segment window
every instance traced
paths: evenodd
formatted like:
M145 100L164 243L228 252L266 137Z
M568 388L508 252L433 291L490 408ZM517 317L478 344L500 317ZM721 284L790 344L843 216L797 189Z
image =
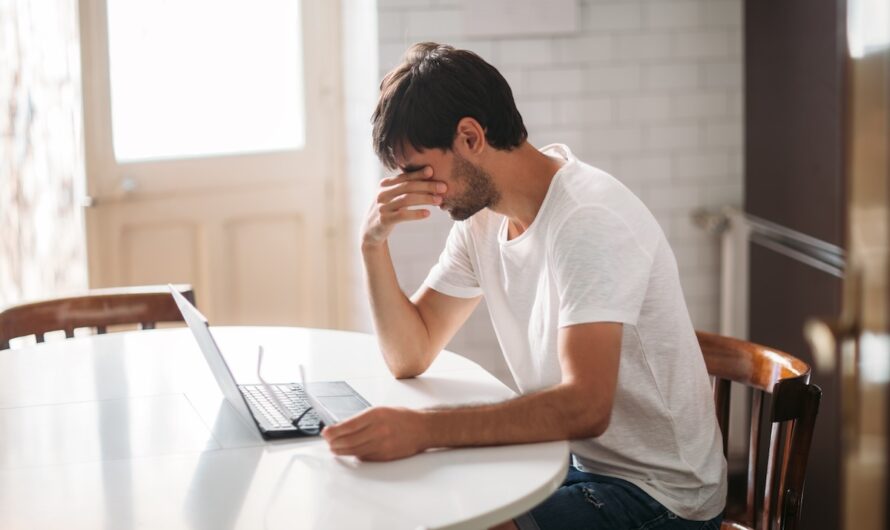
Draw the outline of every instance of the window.
M302 41L299 0L166 0L147 2L127 0L108 0L109 68L114 153L118 162L302 149L305 142L305 126Z

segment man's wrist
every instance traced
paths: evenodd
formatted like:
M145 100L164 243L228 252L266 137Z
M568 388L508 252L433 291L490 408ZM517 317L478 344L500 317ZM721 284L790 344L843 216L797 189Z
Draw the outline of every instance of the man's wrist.
M385 247L388 240L385 239L378 241L371 240L366 238L362 240L361 246L361 250L363 254L375 253L382 251Z
M442 446L435 439L435 431L434 424L436 413L432 410L416 410L416 419L418 427L417 430L419 438L418 441L421 451L436 448Z

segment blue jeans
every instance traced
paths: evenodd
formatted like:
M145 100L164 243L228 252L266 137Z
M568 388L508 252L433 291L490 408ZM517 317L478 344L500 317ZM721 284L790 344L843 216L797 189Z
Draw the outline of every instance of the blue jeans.
M567 476L562 486L549 498L529 512L513 520L520 530L648 530L652 529L667 530L719 530L722 519L722 514L708 521L693 521L680 518L630 482L617 478L583 472L570 465Z

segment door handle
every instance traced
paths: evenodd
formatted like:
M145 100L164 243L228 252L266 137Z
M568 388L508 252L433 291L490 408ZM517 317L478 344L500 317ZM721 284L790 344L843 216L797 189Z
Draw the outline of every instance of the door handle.
M841 421L842 451L847 452L858 447L859 443L860 397L861 382L860 371L859 340L861 331L861 320L860 313L863 299L862 286L863 274L861 269L852 269L846 274L845 301L841 316L837 320L819 319L811 319L804 324L804 335L813 353L815 367L824 373L833 374L837 370L840 376Z
M134 178L127 176L121 178L120 183L120 189L125 195L130 193L134 191L138 188L138 182Z
M853 325L844 325L843 321L832 321L820 319L811 319L804 325L804 335L812 350L816 368L822 372L831 374L838 370L840 375L841 423L842 450L845 454L859 446L860 396L860 374L858 348L858 336Z

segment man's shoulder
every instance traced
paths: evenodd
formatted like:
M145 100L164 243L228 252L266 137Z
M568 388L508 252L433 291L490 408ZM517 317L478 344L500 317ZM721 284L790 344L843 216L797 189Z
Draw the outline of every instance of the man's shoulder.
M550 209L550 216L547 229L547 238L553 246L562 242L564 233L574 233L573 239L588 237L591 244L604 238L633 237L646 242L646 248L652 248L657 242L662 231L651 212L633 192L616 178L605 171L585 164L578 164L576 169L562 178Z
M578 205L599 204L608 202L611 196L618 195L633 194L628 188L615 177L607 171L576 159L570 164L564 167L555 183L556 191L560 191L555 198L559 201Z
M567 221L581 214L587 217L601 215L622 217L631 214L638 201L632 192L606 171L577 161L556 179L550 191L550 203L547 208L549 230L556 230Z

